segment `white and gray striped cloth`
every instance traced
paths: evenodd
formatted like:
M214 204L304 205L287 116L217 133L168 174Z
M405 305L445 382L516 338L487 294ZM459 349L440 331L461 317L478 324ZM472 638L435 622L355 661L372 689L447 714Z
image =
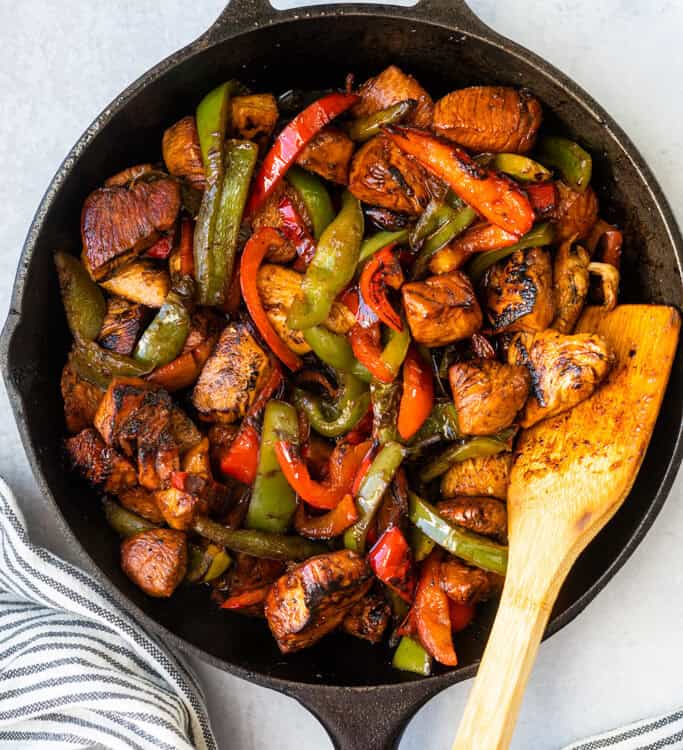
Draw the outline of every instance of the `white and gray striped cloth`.
M119 607L105 589L92 577L45 550L30 543L23 516L11 491L0 477L0 748L77 748L123 750L217 750L200 687L188 667ZM569 746L566 750L683 750L683 711L640 722Z

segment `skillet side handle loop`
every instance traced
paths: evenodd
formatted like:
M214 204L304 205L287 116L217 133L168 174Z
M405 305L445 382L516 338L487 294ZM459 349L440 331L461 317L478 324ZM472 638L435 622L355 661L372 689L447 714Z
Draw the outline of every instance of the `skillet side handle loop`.
M426 20L443 23L448 26L456 26L462 30L471 32L489 37L499 37L497 33L476 15L465 0L418 0L417 4L408 10L413 11L415 15Z
M204 39L210 43L216 42L252 27L266 24L277 16L278 12L268 0L230 0L220 15L203 36Z
M328 734L335 750L395 750L408 723L420 707L440 689L429 680L418 680L390 686L359 688L328 687L323 685L298 685L287 693L295 698L320 721Z

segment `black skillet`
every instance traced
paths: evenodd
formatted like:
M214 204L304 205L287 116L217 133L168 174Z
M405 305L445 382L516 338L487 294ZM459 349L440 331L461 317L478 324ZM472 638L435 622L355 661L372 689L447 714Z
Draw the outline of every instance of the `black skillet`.
M206 591L183 589L167 601L149 599L120 572L117 541L106 525L94 492L64 470L61 447L64 426L58 380L69 345L51 254L60 247L79 253L79 215L84 198L107 177L125 166L159 157L162 130L195 108L203 93L227 78L237 77L257 91L283 91L289 88L317 89L340 85L350 70L361 80L392 62L413 73L435 97L466 84L497 83L528 86L545 104L547 130L576 137L594 154L594 177L605 218L622 226L626 240L622 300L683 305L681 258L683 241L664 196L637 150L608 114L571 80L535 55L495 33L475 17L462 0L424 0L412 8L371 5L320 6L277 13L265 0L234 0L204 36L150 70L112 102L78 141L56 174L36 214L23 249L1 347L4 379L27 454L47 503L58 512L64 533L114 597L171 646L183 649L226 671L296 698L320 719L338 749L393 748L410 718L425 701L445 687L475 674L494 609L483 612L477 624L458 638L459 668L422 680L392 670L388 650L340 635L330 636L310 650L285 658L279 654L265 624L227 614L210 603ZM679 351L652 444L629 500L576 564L559 597L547 635L566 625L588 604L627 559L648 530L666 497L682 457L681 431L683 360Z

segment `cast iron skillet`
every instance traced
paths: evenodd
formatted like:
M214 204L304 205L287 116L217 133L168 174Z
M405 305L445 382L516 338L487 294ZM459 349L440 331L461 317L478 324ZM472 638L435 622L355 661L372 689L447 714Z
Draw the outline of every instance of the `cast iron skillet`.
M393 748L408 720L421 705L444 687L474 675L494 611L485 609L476 626L458 637L459 668L423 680L391 669L388 651L342 635L331 635L310 650L284 658L279 654L265 624L217 610L204 590L181 589L167 602L146 597L119 570L119 543L106 525L94 492L64 469L61 445L63 418L58 379L70 344L51 256L58 247L80 252L79 219L83 199L109 175L129 165L159 156L162 130L194 108L205 91L234 76L257 90L282 91L293 86L313 89L341 85L348 70L362 80L392 62L412 72L435 97L467 84L498 83L529 86L544 104L548 129L578 138L594 155L594 172L604 216L623 227L626 241L622 300L654 302L683 306L681 259L683 243L669 206L641 156L609 115L572 81L535 55L493 32L474 16L462 0L422 0L415 8L369 5L322 6L278 13L264 0L234 0L207 33L145 74L107 107L76 144L54 177L32 223L21 257L10 312L1 339L2 370L24 445L45 499L60 515L62 530L114 597L172 647L180 648L234 674L295 697L321 720L338 749ZM559 597L547 635L566 625L591 601L633 551L659 512L681 461L683 361L679 351L652 444L629 500L576 564Z

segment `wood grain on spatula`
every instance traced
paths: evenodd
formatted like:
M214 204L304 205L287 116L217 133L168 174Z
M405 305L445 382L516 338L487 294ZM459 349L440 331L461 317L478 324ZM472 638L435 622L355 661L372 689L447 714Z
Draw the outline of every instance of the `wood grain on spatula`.
M577 556L616 512L629 493L643 459L655 425L677 347L681 318L676 310L667 306L623 305L606 314L601 308L586 308L575 331L599 333L610 343L617 361L605 383L591 397L568 412L535 425L520 435L508 495L509 533L509 560L506 580L494 626L454 744L454 750L500 750L508 748L534 658L559 590Z

